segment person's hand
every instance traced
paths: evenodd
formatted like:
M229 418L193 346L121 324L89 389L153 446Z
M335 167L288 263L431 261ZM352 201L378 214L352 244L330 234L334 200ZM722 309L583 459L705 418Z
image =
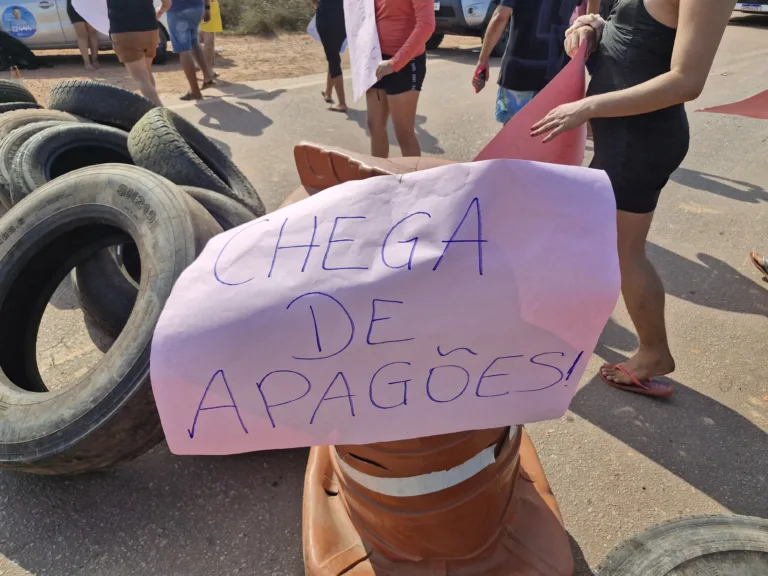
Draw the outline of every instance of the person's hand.
M395 73L392 67L388 61L382 61L377 65L376 76L379 81L385 76Z
M172 4L171 0L163 0L161 3L160 7L157 9L156 16L158 20L171 8Z
M569 30L566 36L564 45L565 51L570 58L574 58L585 41L587 44L587 56L593 53L597 46L597 33L595 29L590 26L583 26L578 28Z
M542 142L546 143L552 140L562 133L575 129L590 120L591 116L589 110L588 99L584 99L579 101L562 105L550 111L546 116L531 127L531 136L533 137L548 133Z
M486 83L487 83L488 69L489 64L487 60L485 61L479 61L475 70L474 75L472 80L472 84L477 94L484 88Z

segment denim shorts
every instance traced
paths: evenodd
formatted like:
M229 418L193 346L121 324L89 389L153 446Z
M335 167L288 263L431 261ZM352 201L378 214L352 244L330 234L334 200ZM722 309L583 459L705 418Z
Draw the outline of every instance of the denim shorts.
M204 17L204 8L188 8L178 11L168 11L167 16L170 38L174 52L178 53L190 51L192 47L198 44L199 27Z
M505 124L530 101L535 97L538 92L534 91L513 91L500 86L498 92L497 97L495 118L499 122Z

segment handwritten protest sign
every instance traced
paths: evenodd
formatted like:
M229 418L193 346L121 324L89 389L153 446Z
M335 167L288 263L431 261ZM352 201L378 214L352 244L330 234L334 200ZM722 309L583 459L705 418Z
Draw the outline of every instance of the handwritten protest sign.
M542 143L543 136L535 138L530 136L530 128L557 106L582 99L585 94L586 43L580 51L556 77L530 102L505 125L498 134L480 153L474 160L486 160L500 158L512 158L568 165L581 166L584 156L587 132L586 125L559 135L556 139L546 144Z
M176 454L222 454L313 445L377 442L524 423L559 417L566 411L599 336L616 303L620 286L616 247L615 204L610 183L602 171L509 160L494 160L345 183L211 239L200 258L180 276L156 329L151 358L152 385L169 446Z
M376 70L382 56L376 23L374 0L344 0L345 18L345 23L350 54L350 61L353 79L353 92L355 101L359 100L377 81Z
M768 89L751 97L744 100L733 103L697 110L699 112L707 112L742 116L757 119L764 119L768 120Z

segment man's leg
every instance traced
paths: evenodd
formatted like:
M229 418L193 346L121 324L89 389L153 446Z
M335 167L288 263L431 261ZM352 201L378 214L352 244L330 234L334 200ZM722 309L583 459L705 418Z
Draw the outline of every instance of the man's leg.
M204 47L204 56L209 69L213 76L215 56L215 34L211 32L202 32L201 34Z
M211 67L207 61L203 50L198 42L193 43L191 52L197 65L203 73L204 84L210 83L213 79L213 72Z
M143 95L158 106L162 106L162 102L155 87L153 79L146 62L147 59L143 58L132 62L123 63L132 79L137 83Z
M646 241L654 213L640 214L621 211L617 211L618 247L623 296L631 318L637 331L640 343L638 352L623 364L626 369L641 381L657 376L668 374L675 370L675 363L668 345L664 314L665 294L662 282L646 254ZM628 376L612 366L606 365L601 368L602 375L611 381L623 384L633 384Z
M179 53L181 66L190 86L189 97L188 99L199 100L203 98L197 79L195 61L191 50Z

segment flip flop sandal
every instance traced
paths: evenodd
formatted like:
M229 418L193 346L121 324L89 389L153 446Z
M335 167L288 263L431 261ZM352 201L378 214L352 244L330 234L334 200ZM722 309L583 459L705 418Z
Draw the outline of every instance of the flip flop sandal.
M348 108L341 108L335 107L331 107L327 110L338 113L342 113L346 114L348 112Z
M214 79L210 80L211 81L203 82L202 85L201 90L204 90L208 88L214 87L216 85L215 76Z
M755 252L750 252L750 258L754 266L768 279L768 260L765 256L761 256L761 255Z
M327 94L323 91L321 91L321 94L327 104L328 103L333 104L334 102L333 98L326 95Z
M632 380L632 384L623 384L612 381L603 376L602 371L599 372L601 379L610 386L627 391L654 397L669 397L673 391L673 386L668 383L650 379L642 381L639 380L621 364L616 364L614 367L618 369Z

